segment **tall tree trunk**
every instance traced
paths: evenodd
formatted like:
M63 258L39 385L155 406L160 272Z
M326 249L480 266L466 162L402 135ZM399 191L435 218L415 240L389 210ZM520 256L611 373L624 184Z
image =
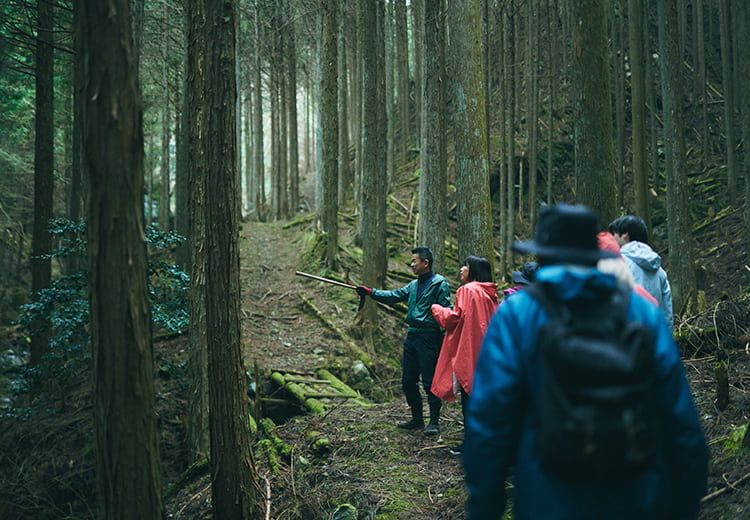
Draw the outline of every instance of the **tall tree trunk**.
M616 206L619 210L624 204L625 167L626 139L625 106L625 55L627 51L625 41L625 30L624 23L625 17L622 6L616 11L614 3L610 1L610 16L612 31L614 33L612 55L612 67L614 71L615 111L615 133L616 137L615 174L617 182Z
M289 179L289 204L288 213L294 215L299 209L300 192L299 185L300 178L299 169L299 152L297 90L297 49L295 25L295 18L291 5L287 5L286 22L286 34L287 42L286 49L287 79L287 99L288 127L287 141L289 159L288 163Z
M263 104L262 71L262 38L265 36L262 25L264 18L263 9L260 0L255 7L255 27L256 43L253 55L253 71L254 75L253 96L253 136L254 140L253 147L255 185L258 189L254 195L255 210L258 220L263 221L266 217L266 208L264 152Z
M189 295L190 303L189 354L189 407L186 437L189 457L192 462L209 458L210 446L208 386L208 349L206 335L206 227L204 210L206 202L206 158L202 151L204 147L206 117L204 85L206 81L205 59L206 37L204 4L199 1L188 1L186 5L187 28L186 111L187 158L188 172L188 216L190 255L190 282Z
M573 58L574 120L576 194L578 201L600 212L604 222L610 222L617 214L615 188L612 118L610 90L605 0L577 0L572 2L574 31L572 35L574 48Z
M364 37L363 18L364 14L359 0L355 4L355 36L352 47L350 60L352 73L352 86L350 90L352 99L351 124L354 147L354 206L361 205L362 171L362 135L363 125L362 116L364 87L362 82L363 78L363 57L362 48Z
M81 70L83 62L75 56L81 56L81 36L75 28L79 28L80 3L75 2L73 6L73 24L74 28L73 35L73 112L72 135L72 148L71 153L72 157L69 198L69 210L68 217L75 223L83 218L83 193L84 189L83 182L82 148L81 139L83 101L83 87L84 83ZM67 260L67 272L72 273L80 270L82 261L78 255L70 255Z
M696 83L696 92L700 99L702 128L701 134L702 138L702 145L701 162L704 168L708 161L709 151L709 140L710 138L708 126L708 101L706 89L706 69L704 35L704 17L703 0L696 0L693 2L694 12L694 21L696 28L695 50L696 60L696 71L695 75Z
M279 21L280 35L278 53L279 58L278 63L279 96L278 119L279 136L278 143L278 161L279 165L278 169L279 181L278 183L280 191L279 198L279 218L286 220L289 216L289 173L288 150L288 132L289 126L287 101L288 101L287 67L285 50L286 46L286 30L280 30L283 26L283 20L280 16Z
M421 87L422 93L422 134L420 159L419 210L418 244L430 247L434 256L433 270L441 273L444 269L445 240L447 229L446 206L447 190L445 90L445 7L444 0L424 0L424 29L421 33L425 39L423 46L424 69L421 75L424 83Z
M327 236L325 259L326 267L331 270L336 270L338 261L338 180L338 87L337 82L338 58L339 0L322 0L323 20L321 38L322 42L321 101L322 159L322 199L318 204L323 230Z
M168 2L163 2L162 36L162 50L165 60L162 72L163 89L162 122L161 162L160 167L160 184L158 214L158 222L160 230L169 232L170 200L170 143L171 139L170 126L170 95L168 55L169 50L168 31L169 6Z
M677 0L659 0L659 24L660 54L664 57L661 68L662 80L662 94L664 118L664 142L665 146L667 211L670 276L673 300L673 307L678 315L691 298L696 286L696 278L692 240L692 227L688 210L689 206L689 195L684 131L685 121L683 110L684 92L682 81L682 57L679 46L679 31L677 25Z
M362 275L364 284L373 287L382 287L385 281L387 256L386 251L386 218L385 181L381 167L386 157L386 123L383 112L385 97L384 72L384 22L385 12L383 0L359 0L362 13L363 40L361 45L363 62L362 75L362 174L360 232L363 254ZM364 340L372 345L372 333L377 315L374 303L368 299L364 311Z
M189 272L190 259L189 236L188 179L188 148L189 136L187 132L187 113L186 80L183 79L179 102L179 106L176 110L176 146L175 169L175 231L182 236L188 238L176 249L176 263L184 272ZM187 52L183 64L184 78L186 78L187 64ZM185 48L187 50L187 42L183 41Z
M410 120L410 112L409 107L410 99L408 45L406 0L393 0L395 11L395 38L397 62L396 72L397 80L397 90L398 94L397 101L400 125L400 131L397 148L399 158L402 163L406 162L406 153L411 143Z
M644 14L644 0L629 0L629 27L631 104L632 148L632 159L635 211L650 226L650 211L648 179L648 159L646 145L646 108L644 63L645 55L645 46L643 38Z
M516 101L516 84L515 77L518 66L516 62L517 56L515 43L517 34L515 15L515 4L512 0L505 6L505 32L507 36L505 44L506 59L505 78L506 104L505 102L506 148L505 181L505 234L503 238L503 248L505 252L506 267L514 264L514 253L511 248L515 232L515 189L516 183L514 178L515 172L515 145L516 111L515 107Z
M99 518L160 520L164 515L161 491L161 473L156 418L151 319L147 286L146 247L144 241L143 192L144 167L143 157L142 108L133 53L129 0L85 0L81 8L80 25L85 98L83 144L88 180L87 214L88 218L88 254L90 318L94 375L94 424Z
M340 17L338 31L338 48L337 52L338 66L338 141L338 194L339 206L345 205L352 197L353 178L350 157L349 120L349 103L350 99L349 80L350 69L347 65L347 35L346 31L347 9L347 0L339 0Z
M37 0L36 72L35 77L36 92L35 97L35 144L34 167L34 218L31 253L32 298L36 299L41 290L49 287L51 282L51 261L49 255L51 248L51 236L48 230L48 223L53 214L54 170L54 80L52 34L54 18L53 4L45 0ZM38 364L47 350L49 338L49 325L38 319L34 325L31 340L31 364Z
M390 187L393 180L395 167L396 155L403 165L404 159L404 142L403 135L396 140L396 133L394 111L400 113L397 96L395 91L396 85L395 76L396 70L395 45L395 28L394 1L386 2L385 11L385 97L386 131L386 162L384 166L386 173L386 184ZM399 129L399 134L403 133Z
M251 90L253 88L248 80L246 89L242 89L245 96L243 104L244 114L242 121L243 126L241 139L243 152L242 159L244 166L244 187L245 211L250 213L254 207L254 194L256 191L255 183L256 179L253 170L252 130L251 129L253 117L253 108Z
M659 152L660 126L657 121L658 109L659 73L657 61L653 56L658 53L658 38L652 38L650 28L653 22L650 13L646 10L644 21L644 32L643 39L646 46L645 75L646 95L647 105L651 108L648 112L649 139L651 188L654 193L659 193L661 184L660 174L662 170L662 165Z
M424 25L425 9L426 0L410 0L412 26L413 58L415 76L414 80L414 84L418 86L423 84L423 80L421 76L424 70L423 62L425 49L423 47L424 36L422 33ZM415 127L414 131L415 139L414 143L421 144L421 128L422 114L419 113L422 106L422 92L420 88L416 88L414 97L415 115Z
M527 85L528 111L527 115L528 131L528 149L527 153L529 164L528 179L528 210L530 226L533 230L537 216L537 160L539 96L538 77L540 72L538 67L539 57L539 32L537 28L539 18L539 10L535 2L530 2L528 6L528 21L527 25L528 35L527 43L529 60L527 66L528 78Z
M730 16L730 0L720 0L720 15L721 19L720 26L721 55L722 73L722 86L724 97L726 142L727 170L727 191L730 197L734 198L737 190L737 164L735 148L736 144L735 129L735 93L732 77L732 30Z
M503 275L508 272L512 253L508 245L509 228L511 228L508 206L507 187L507 173L509 153L508 127L507 123L508 113L508 80L510 63L509 54L509 47L508 12L509 6L505 5L499 14L500 21L499 54L500 65L499 86L500 91L498 108L500 151L498 175L498 207L500 218L500 235L499 239L500 263L497 271Z
M489 159L487 155L487 145L484 79L482 70L481 37L481 0L456 0L448 11L448 25L451 36L450 53L454 58L451 69L453 92L456 184L458 252L461 259L473 254L484 257L494 266L494 254L489 184Z
M162 111L162 135L159 194L158 217L159 228L163 231L169 231L170 227L169 219L170 213L170 142L171 138L170 131L170 124L169 105L166 99ZM165 93L168 99L168 94Z
M275 58L272 57L270 61L270 69L268 83L269 84L270 112L269 116L271 124L271 151L270 155L271 163L271 213L274 220L278 220L282 218L282 204L281 200L283 195L281 183L280 160L280 136L279 89L278 66Z
M547 204L552 204L552 191L554 168L554 153L555 131L554 129L558 79L552 73L548 74L549 82L548 125L547 162L546 195L545 200ZM547 12L548 16L548 46L547 51L549 63L550 71L557 70L558 58L558 53L555 44L559 39L559 34L557 30L557 0L548 0Z
M746 249L750 250L750 92L747 88L739 89L739 105L742 125L744 170L745 188L744 192L745 202L744 206L745 238ZM750 29L750 2L738 2L738 29L737 33L743 39L739 47L740 51L738 56L740 65L738 72L740 83L744 85L750 84L750 45L748 45L747 36Z
M211 445L212 506L215 518L245 520L259 518L261 498L249 439L247 389L240 336L240 293L238 236L239 230L237 171L235 48L236 14L235 1L219 2L205 1L207 37L201 41L211 46L204 50L206 76L205 101L206 110L205 147L202 151L206 157L206 197L205 214L206 236L206 336L208 344L209 414Z

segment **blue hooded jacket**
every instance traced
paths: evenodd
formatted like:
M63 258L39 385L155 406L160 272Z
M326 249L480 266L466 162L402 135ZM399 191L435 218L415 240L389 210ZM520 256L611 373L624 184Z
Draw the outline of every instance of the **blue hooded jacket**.
M659 309L636 294L631 293L627 318L647 324L655 333L657 370L655 396L659 416L662 420L662 445L652 469L631 478L621 478L614 471L612 478L586 482L567 480L551 475L542 468L534 453L535 428L532 417L540 386L540 363L535 338L540 327L548 318L538 302L523 290L506 299L491 321L481 348L467 414L464 444L464 468L469 495L467 510L469 520L499 520L505 509L505 479L513 467L513 511L515 520L690 520L696 517L700 500L706 489L708 452L702 427L673 337ZM547 266L537 272L537 282L551 285L559 299L594 298L598 291L616 286L615 278L596 269L565 266Z
M643 286L658 302L671 329L673 325L673 306L671 290L667 275L661 265L661 257L647 244L637 241L630 241L621 247L620 252L634 276L635 282Z

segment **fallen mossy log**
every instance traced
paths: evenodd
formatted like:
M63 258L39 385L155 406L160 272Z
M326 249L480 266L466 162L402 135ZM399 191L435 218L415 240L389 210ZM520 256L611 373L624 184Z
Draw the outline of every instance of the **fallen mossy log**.
M268 439L261 439L256 446L256 451L259 451L261 455L265 457L268 466L273 474L278 474L280 470L281 465L278 454L274 448L272 442Z
M274 474L279 473L282 459L287 461L291 458L292 447L287 443L280 439L276 433L276 425L271 418L263 418L260 422L260 431L262 438L256 443L256 451L265 458L269 468Z
M313 221L317 216L314 212L309 214L293 220L283 225L281 229L289 229L296 226L301 224L305 224Z
M349 400L360 406L371 406L359 393L325 369L320 369L317 375L320 379L312 377L308 378L287 374L278 371L271 373L271 380L286 390L300 403L306 408L314 413L320 413L326 410L328 403L319 399L332 400ZM320 390L321 385L325 385L325 391Z
M331 386L343 395L349 398L356 400L358 404L365 406L371 406L372 404L364 400L360 394L355 390L334 375L326 369L319 369L317 374L321 377L330 382Z
M261 431L264 437L268 439L272 442L273 446L277 453L285 457L290 457L293 448L287 443L280 439L276 433L277 426L271 418L263 418L260 422Z
M325 412L325 405L317 399L313 398L307 396L303 388L298 384L294 382L288 381L284 378L284 375L279 372L274 372L270 374L271 380L278 384L280 387L284 388L288 391L302 404L313 413L321 413Z

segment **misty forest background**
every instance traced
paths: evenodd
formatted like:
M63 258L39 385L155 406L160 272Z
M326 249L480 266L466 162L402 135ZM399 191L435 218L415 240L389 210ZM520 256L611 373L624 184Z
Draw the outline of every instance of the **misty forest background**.
M394 212L415 216L402 239L434 249L436 271L471 254L488 257L500 281L522 261L509 249L514 239L530 236L540 207L557 202L578 202L599 210L604 224L623 213L641 214L652 230L652 242L665 259L678 316L703 311L722 295L705 290L711 266L698 261L696 231L723 219L738 218L740 225L715 252L747 251L750 234L750 145L750 2L743 0L253 0L7 0L0 5L0 250L0 316L4 330L24 336L23 346L3 345L6 354L19 356L29 373L21 387L0 376L5 412L19 421L33 410L33 397L69 375L73 363L85 364L92 373L97 510L102 518L161 518L163 504L154 409L153 342L157 331L190 335L190 410L186 438L193 461L210 460L215 518L256 518L262 501L247 429L247 386L240 339L238 231L242 220L283 221L311 216L320 249L319 274L344 278L340 230L345 221L355 229L361 284L387 286L388 258L400 253L388 245L387 216ZM378 309L369 301L357 322L365 349L375 349ZM391 196L402 186L413 186L410 206ZM731 298L747 292L747 272L739 285L725 287Z

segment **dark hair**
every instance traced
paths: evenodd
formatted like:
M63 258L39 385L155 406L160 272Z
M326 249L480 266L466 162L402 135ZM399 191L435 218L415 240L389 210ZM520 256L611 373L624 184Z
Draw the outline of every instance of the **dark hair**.
M489 282L493 282L493 275L491 266L488 260L485 258L477 256L468 256L464 261L462 265L468 266L468 281Z
M609 224L609 231L613 234L621 234L628 233L631 241L640 241L638 242L648 243L648 229L644 220L640 217L636 215L625 215L616 219Z
M433 254L429 247L423 246L415 247L411 250L411 254L417 254L421 260L428 260L430 265L431 270L433 263Z

